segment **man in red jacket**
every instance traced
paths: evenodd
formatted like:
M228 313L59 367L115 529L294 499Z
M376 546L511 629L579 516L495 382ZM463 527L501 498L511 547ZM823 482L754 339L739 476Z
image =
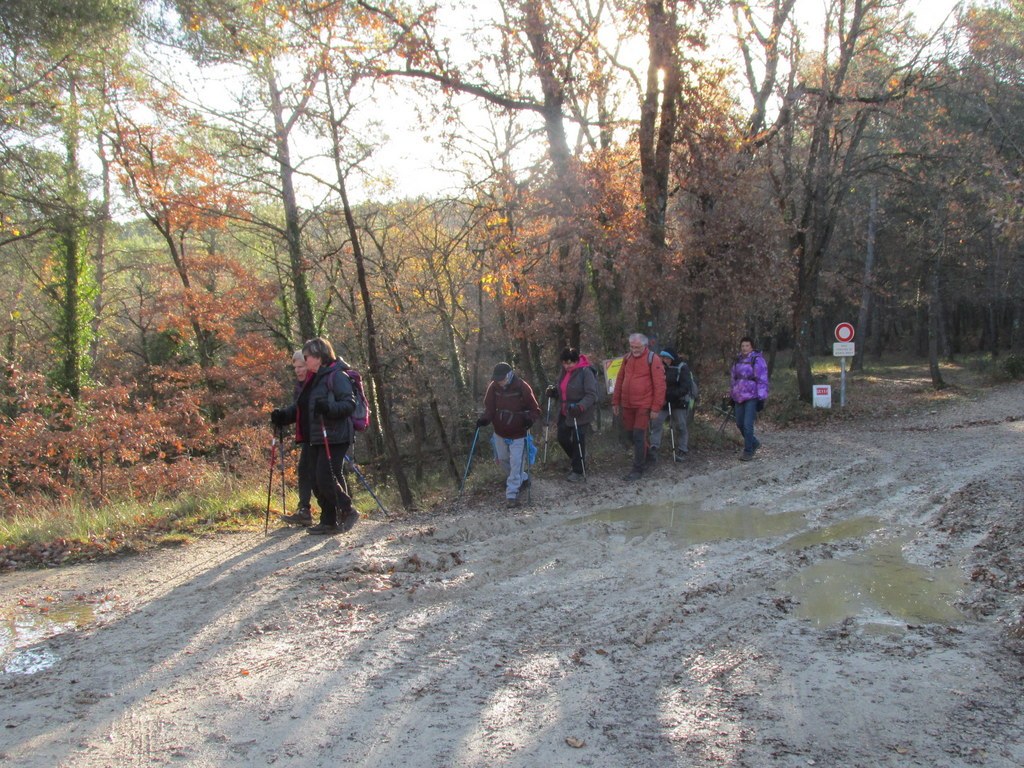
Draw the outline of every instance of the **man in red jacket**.
M630 435L633 445L633 467L626 480L633 481L641 478L646 465L647 451L647 433L651 418L657 415L665 401L666 381L663 362L648 346L648 338L642 334L635 333L629 336L629 353L625 356L617 374L613 395L613 415L620 415L623 428Z

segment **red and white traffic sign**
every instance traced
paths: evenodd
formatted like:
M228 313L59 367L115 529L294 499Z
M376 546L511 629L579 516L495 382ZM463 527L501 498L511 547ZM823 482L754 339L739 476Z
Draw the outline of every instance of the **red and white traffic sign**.
M838 342L849 342L853 340L855 333L853 325L847 322L842 322L837 325L834 332L835 338Z

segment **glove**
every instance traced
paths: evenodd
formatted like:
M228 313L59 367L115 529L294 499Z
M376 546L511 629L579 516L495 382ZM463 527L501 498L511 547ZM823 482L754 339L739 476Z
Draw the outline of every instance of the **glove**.
M558 389L556 385L549 385L545 391L547 398L552 399L557 399L558 395Z
M287 413L282 409L274 409L270 415L271 422L276 426L284 426L287 422Z
M583 407L579 404L571 404L567 409L567 415L571 417L577 417L583 413Z
M763 410L765 406L765 400L763 399L757 399L756 411L759 412L763 411Z
M528 430L532 427L533 423L534 423L532 419L526 418L523 419L523 424L525 429Z
M481 417L476 420L476 425L478 428L487 426L490 422L490 420L483 417Z
M330 412L330 407L327 398L322 398L315 401L313 408L313 414L320 416L327 416Z

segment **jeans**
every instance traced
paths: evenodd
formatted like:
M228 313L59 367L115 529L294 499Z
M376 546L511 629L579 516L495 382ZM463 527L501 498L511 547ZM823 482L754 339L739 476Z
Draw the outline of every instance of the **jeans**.
M751 399L740 403L736 403L735 408L735 418L737 427L744 438L744 452L748 454L753 454L760 444L754 435L754 424L756 417L757 399Z
M507 474L506 489L506 499L517 499L522 483L529 478L525 468L526 438L511 439L509 443L500 436L494 435L494 449L496 461L500 464Z
M672 420L674 424L677 441L675 447L680 453L688 453L688 409L673 407L671 411ZM650 447L656 449L660 449L662 440L663 428L669 416L669 411L667 407L651 419ZM669 428L673 429L673 424L669 424Z

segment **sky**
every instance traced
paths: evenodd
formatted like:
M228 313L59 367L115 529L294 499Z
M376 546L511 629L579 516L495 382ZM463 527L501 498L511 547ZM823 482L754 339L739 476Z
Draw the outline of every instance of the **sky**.
M430 126L421 124L412 112L398 105L388 121L389 144L376 157L381 174L400 180L394 195L399 197L437 194L439 190L456 189L461 179L441 169L447 164L458 163L457 159L445 158L439 144L430 138ZM906 5L913 13L918 29L934 32L962 0L912 0ZM797 0L796 18L809 34L821 27L827 0Z

